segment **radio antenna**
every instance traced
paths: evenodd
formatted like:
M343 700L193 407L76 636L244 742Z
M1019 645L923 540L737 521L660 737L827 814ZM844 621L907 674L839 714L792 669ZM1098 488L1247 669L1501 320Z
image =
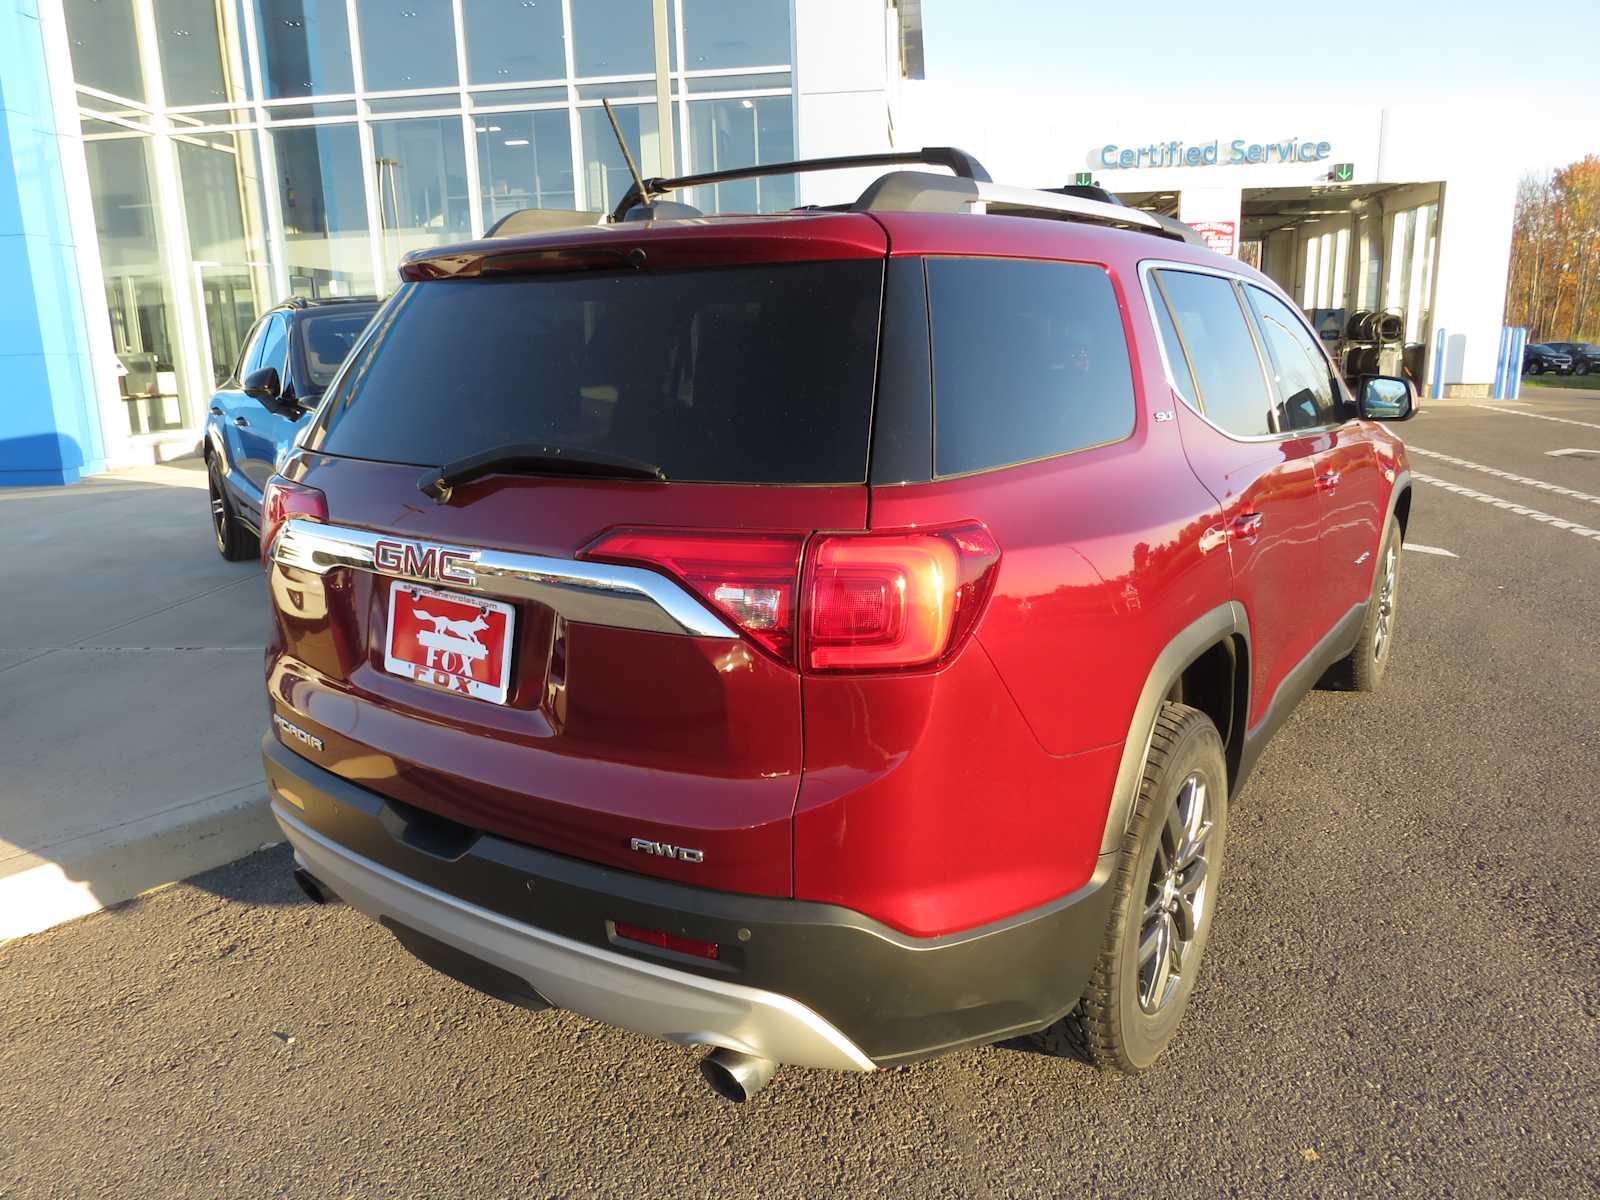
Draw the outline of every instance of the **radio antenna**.
M622 153L644 207L650 210L653 206L653 202L622 134L609 99L602 99L602 103L618 145Z

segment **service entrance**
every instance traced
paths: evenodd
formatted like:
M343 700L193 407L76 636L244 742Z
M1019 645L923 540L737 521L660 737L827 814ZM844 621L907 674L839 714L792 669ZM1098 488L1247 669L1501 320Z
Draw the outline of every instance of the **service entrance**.
M1263 271L1297 301L1350 377L1368 373L1407 374L1426 392L1433 330L1432 318L1443 184L1414 184L1317 184L1291 187L1242 189L1236 244L1237 257ZM1133 206L1177 217L1183 204L1180 190L1123 194L1122 199Z

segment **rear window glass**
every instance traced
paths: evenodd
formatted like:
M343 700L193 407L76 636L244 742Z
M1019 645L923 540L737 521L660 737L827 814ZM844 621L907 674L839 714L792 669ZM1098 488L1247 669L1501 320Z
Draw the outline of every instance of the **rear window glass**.
M1272 401L1251 331L1231 282L1223 277L1164 269L1156 273L1188 353L1204 414L1217 426L1237 436L1263 436L1271 433Z
M1119 440L1131 434L1134 422L1134 400L1129 352L1114 292L1105 270L1090 265L1014 260L935 258L927 260L934 390L936 474L953 475L1029 461Z
M659 466L671 480L799 484L860 483L865 479L882 282L880 259L652 273L533 276L413 283L402 289L327 402L307 447L350 457L435 466L510 443L533 443L626 456Z
M1157 321L1173 383L1181 398L1192 408L1199 411L1199 405L1194 386L1193 374L1189 366L1184 348L1164 299L1157 296L1154 306Z

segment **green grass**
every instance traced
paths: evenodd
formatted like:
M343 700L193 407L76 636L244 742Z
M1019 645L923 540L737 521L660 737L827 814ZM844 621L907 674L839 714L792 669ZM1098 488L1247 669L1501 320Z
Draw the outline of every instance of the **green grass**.
M1600 374L1592 373L1588 376L1543 374L1536 376L1524 376L1523 383L1525 387L1533 387L1600 391Z

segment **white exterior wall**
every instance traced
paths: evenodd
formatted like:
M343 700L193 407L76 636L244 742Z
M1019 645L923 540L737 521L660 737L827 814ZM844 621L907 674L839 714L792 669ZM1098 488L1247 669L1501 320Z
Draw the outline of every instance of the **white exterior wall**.
M797 157L808 158L888 151L892 147L891 99L899 84L898 41L891 38L894 16L881 0L794 0L794 73ZM882 172L872 168L797 176L797 200L801 205L850 202Z
M1046 90L957 88L933 82L903 83L894 115L895 148L952 144L974 153L1000 182L1060 187L1085 170L1113 192L1177 191L1184 219L1227 219L1239 189L1305 186L1324 182L1333 163L1354 163L1353 183L1443 183L1433 311L1434 330L1446 329L1445 384L1486 385L1493 379L1498 354L1517 180L1511 149L1525 115L1490 108L1409 106L1387 109L1358 106L1263 107L1229 102L1184 107L1120 97L1114 103L1088 103L1068 89ZM1235 138L1260 144L1291 137L1330 144L1326 157L1313 162L1107 168L1102 163L1103 146L1133 147L1177 140L1191 147L1217 141L1221 159ZM1298 266L1297 238L1278 236L1265 248L1275 274L1291 279ZM1280 266L1288 255L1296 255L1287 273Z
M1388 110L1380 168L1390 180L1439 179L1445 183L1441 207L1440 251L1435 283L1434 330L1446 330L1445 384L1488 384L1493 380L1498 357L1498 334L1503 323L1517 184L1517 173L1503 165L1507 157L1504 151L1518 139L1522 114L1512 117L1502 109L1453 105L1449 107L1415 106Z

